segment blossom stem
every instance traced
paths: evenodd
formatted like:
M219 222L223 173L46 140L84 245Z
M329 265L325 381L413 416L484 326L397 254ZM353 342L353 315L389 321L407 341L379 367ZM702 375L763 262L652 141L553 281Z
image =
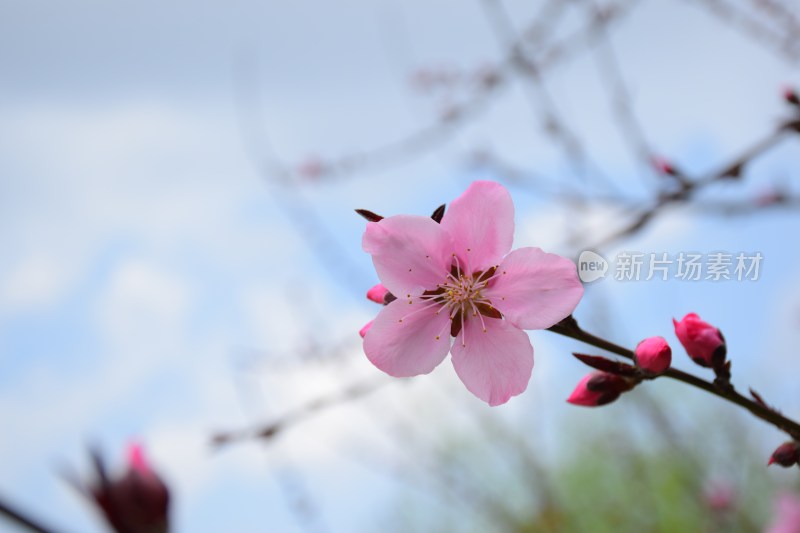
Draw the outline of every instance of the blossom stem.
M795 440L800 440L800 424L784 416L768 406L750 399L738 393L731 385L721 386L680 370L671 368L658 377L665 376L698 388L724 399L746 409L757 417L786 433ZM555 333L575 339L585 343L608 351L634 361L634 352L588 332L584 331L573 317L570 316L548 329Z

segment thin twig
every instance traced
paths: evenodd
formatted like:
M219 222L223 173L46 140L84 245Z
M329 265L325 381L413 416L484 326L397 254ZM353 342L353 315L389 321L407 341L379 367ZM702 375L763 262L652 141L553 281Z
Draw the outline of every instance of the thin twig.
M32 531L42 533L54 533L56 530L46 526L42 525L39 521L24 513L1 499L0 500L0 514L6 517L17 525Z
M228 444L232 442L250 439L257 439L270 440L283 431L315 413L331 407L341 405L359 399L372 393L391 382L387 380L369 380L354 384L336 393L319 397L279 417L272 421L254 428L249 428L232 431L219 432L212 437L212 444L217 447Z
M787 132L795 131L800 125L797 120L780 125L768 135L759 140L716 170L708 173L696 179L689 179L685 174L679 174L680 182L680 189L667 193L662 193L652 206L636 214L631 221L622 228L615 231L596 243L591 249L602 249L622 238L633 234L641 230L652 222L660 212L670 205L686 202L699 191L712 184L727 179L738 179L743 171L744 167L761 154L779 142Z

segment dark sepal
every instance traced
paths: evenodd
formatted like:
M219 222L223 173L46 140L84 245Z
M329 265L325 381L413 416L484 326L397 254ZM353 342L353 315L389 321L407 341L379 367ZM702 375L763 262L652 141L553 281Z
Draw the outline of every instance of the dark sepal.
M764 401L760 394L759 394L751 388L749 388L749 390L750 394L755 401L761 406L770 410L774 411L774 409Z
M440 224L445 213L446 204L441 205L435 209L431 216L431 218L436 222Z
M573 353L574 356L582 362L587 365L598 370L621 376L634 377L638 375L638 370L634 366L608 359L603 357L577 353Z
M355 212L367 220L371 222L378 222L384 218L384 217L374 213L374 212L364 209L355 209Z
M454 316L451 321L451 329L450 333L452 337L457 337L461 330L462 324L462 319L461 315L462 311L458 310Z

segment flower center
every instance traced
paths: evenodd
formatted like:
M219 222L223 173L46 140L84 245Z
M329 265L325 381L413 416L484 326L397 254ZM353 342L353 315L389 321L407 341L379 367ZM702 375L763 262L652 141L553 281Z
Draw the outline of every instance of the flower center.
M436 311L437 315L443 312L449 313L451 323L450 332L451 336L456 337L463 328L465 320L471 318L480 320L483 331L487 332L484 317L497 318L502 318L502 314L492 306L491 301L482 294L482 290L486 288L490 281L494 279L497 267L493 266L484 271L478 271L470 274L462 271L457 257L454 254L454 261L444 283L438 284L436 289L423 292L421 299L432 304L442 306Z

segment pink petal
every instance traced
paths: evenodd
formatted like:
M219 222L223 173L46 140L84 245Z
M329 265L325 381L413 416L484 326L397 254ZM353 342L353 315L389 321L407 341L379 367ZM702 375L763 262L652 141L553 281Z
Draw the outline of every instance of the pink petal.
M500 312L517 327L525 329L547 329L572 313L583 295L583 287L578 278L575 264L568 259L555 254L546 253L538 248L527 247L518 249L510 253L501 263L496 272L496 277L483 293Z
M511 397L522 393L527 387L533 367L533 348L526 333L505 320L482 317L487 331L484 331L480 318L470 317L456 339L451 350L453 365L458 375L469 391L492 406L500 405L508 401Z
M369 222L363 236L362 245L364 251L372 255L376 272L382 283L388 290L400 299L409 294L418 295L425 290L435 288L437 284L443 282L450 269L452 249L451 239L436 222L429 217L406 215L385 218L379 222Z
M391 376L400 377L407 377L431 372L446 356L450 348L450 323L449 314L445 311L439 312L442 307L438 304L430 304L415 298L410 305L406 299L394 301L381 310L364 337L364 350L369 360L377 367Z
M505 254L509 252L512 246L514 229L514 205L508 192L501 184L485 181L476 181L459 197L451 203L440 225L452 236L454 243L454 251L462 261L466 263L465 270L473 272L497 265Z

